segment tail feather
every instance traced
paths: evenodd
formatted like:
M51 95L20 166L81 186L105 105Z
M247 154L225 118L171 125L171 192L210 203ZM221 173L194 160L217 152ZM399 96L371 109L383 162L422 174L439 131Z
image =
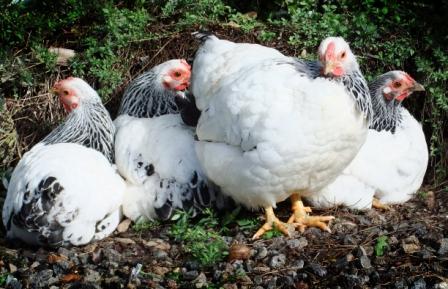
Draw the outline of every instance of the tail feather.
M217 37L214 34L209 31L202 29L198 31L192 33L192 35L202 43L211 38L212 37Z

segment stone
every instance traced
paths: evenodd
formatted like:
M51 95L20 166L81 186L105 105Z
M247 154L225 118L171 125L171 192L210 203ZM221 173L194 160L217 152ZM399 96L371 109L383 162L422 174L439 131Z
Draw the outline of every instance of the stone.
M284 254L280 254L278 255L272 256L269 262L269 266L272 268L279 268L284 266L286 262L286 256Z
M440 255L447 255L448 253L448 238L444 238L440 240L440 246L438 251L436 252Z
M183 272L183 279L188 280L186 281L191 281L198 277L199 274L198 271L194 270L189 271Z
M85 282L89 282L96 283L100 281L101 281L101 275L97 271L90 269L85 269L84 272L84 276L83 278Z
M126 219L124 220L118 225L116 229L118 231L116 232L122 233L128 231L129 228L132 221L130 219Z
M360 257L359 261L362 268L367 269L371 268L372 267L371 262L368 256L364 255Z
M302 237L298 239L293 239L289 240L286 242L288 247L292 249L295 249L300 250L307 246L308 244L308 242L306 238L304 237Z
M196 278L193 282L195 286L195 288L200 288L207 287L207 278L203 272L201 272Z
M327 271L324 267L319 264L315 263L311 263L309 266L312 271L317 275L321 277L322 277L326 276L327 272Z
M263 259L267 256L268 252L267 248L263 246L263 247L258 248L257 251L257 252L254 258L255 260L259 260Z
M411 289L426 289L426 283L424 279L422 278L421 278L417 280L412 284Z

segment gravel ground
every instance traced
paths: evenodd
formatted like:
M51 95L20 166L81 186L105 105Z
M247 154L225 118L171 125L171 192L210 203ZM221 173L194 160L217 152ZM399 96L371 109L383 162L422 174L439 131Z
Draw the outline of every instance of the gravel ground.
M186 252L183 244L174 240L168 232L173 223L168 222L151 229L137 232L124 223L118 232L105 240L82 247L50 249L26 247L22 244L8 243L2 238L0 242L0 272L1 276L0 285L7 288L182 288L400 288L448 288L448 195L443 192L436 194L430 192L424 197L416 197L405 205L393 207L393 211L379 211L355 212L343 208L315 212L323 214L334 214L337 218L331 223L332 234L312 228L290 238L282 237L252 241L250 237L253 231L241 230L236 224L226 235L225 240L231 252L226 260L204 268ZM376 250L379 236L388 236L382 257ZM285 219L288 215L288 205L284 204L278 210L280 218ZM242 212L253 217L256 213Z

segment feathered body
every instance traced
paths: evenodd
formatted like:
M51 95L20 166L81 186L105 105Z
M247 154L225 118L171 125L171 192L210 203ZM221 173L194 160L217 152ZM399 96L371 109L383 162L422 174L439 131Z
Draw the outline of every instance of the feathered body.
M137 78L137 82L132 82L126 92L134 91L132 94L125 93L121 103L125 104L120 112L124 113L115 120L117 130L115 146L117 167L120 173L127 181L129 188L124 200L123 209L125 215L133 220L142 216L149 219L167 219L171 217L176 209L191 210L195 213L202 208L221 202L220 197L216 195L214 185L209 183L198 163L194 148L194 129L189 127L184 124L176 106L175 110L159 109L168 107L166 102L171 103L172 98L177 101L185 102L183 92L172 89L178 87L180 83L189 83L190 75L190 67L184 60L173 60L160 64L144 75L154 74L152 78L140 83L141 76ZM185 76L181 79L162 86L162 80L174 81L165 75L176 75L173 70ZM150 114L143 111L135 111L133 107L145 107Z
M392 71L381 76L370 85L374 114L372 123L368 132L367 138L365 143L356 157L352 162L337 179L318 194L312 196L308 199L314 207L329 207L337 205L343 205L357 209L371 209L373 197L377 197L383 204L392 204L403 203L410 199L421 186L428 163L428 150L424 134L420 124L401 104L402 99L387 100L384 94L394 88L388 83L399 80L404 81L399 87L404 87L406 81L411 81L410 86L415 86L415 82L402 71Z
M6 229L8 238L18 238L32 245L60 246L65 245L82 245L94 240L102 239L112 233L121 218L120 206L126 185L109 162L113 159L113 134L115 130L111 119L95 91L81 79L70 78L60 82L56 87L66 108L71 111L66 121L24 155L12 174L3 210L3 222Z
M356 65L352 73L336 80L318 77L319 65L287 57L273 49L253 44L239 44L208 36L198 51L193 65L192 80L192 91L201 114L196 132L199 140L196 145L198 157L208 177L221 187L224 193L249 207L274 206L296 192L305 195L313 194L331 182L352 160L365 140L371 107L367 86Z

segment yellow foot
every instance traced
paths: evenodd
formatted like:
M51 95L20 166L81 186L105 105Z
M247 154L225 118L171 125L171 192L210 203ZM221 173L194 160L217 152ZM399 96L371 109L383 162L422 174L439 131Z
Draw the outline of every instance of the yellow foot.
M289 218L288 223L299 229L299 231L303 233L306 227L317 227L321 229L331 233L331 230L325 222L329 222L335 218L332 216L308 216L312 209L309 207L305 207L298 194L291 195L292 209L293 213L291 217Z
M288 236L289 236L288 226L289 225L285 223L280 221L275 215L272 206L271 208L270 206L265 208L266 220L265 224L253 235L252 239L254 240L260 238L264 233L273 229L275 223L275 228L284 234Z
M372 207L377 208L375 209L390 210L393 209L388 205L384 204L379 201L379 199L375 198L373 198Z

